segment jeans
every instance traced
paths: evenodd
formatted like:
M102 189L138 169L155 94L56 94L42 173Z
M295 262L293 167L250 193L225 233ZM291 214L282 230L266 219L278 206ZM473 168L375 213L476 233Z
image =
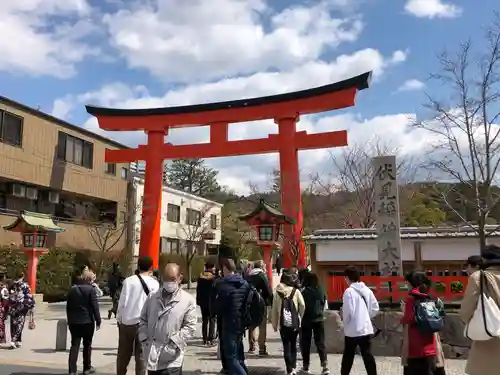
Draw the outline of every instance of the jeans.
M298 330L292 328L282 327L280 330L280 334L283 346L283 354L285 362L286 370L287 374L291 374L296 368L297 358L297 342Z
M359 346L362 358L366 369L367 375L377 375L377 371L375 359L371 351L371 334L366 336L352 337L345 337L345 344L344 351L341 364L341 375L349 375L351 371L353 365L354 359L356 352L356 348Z
M247 375L248 371L244 362L245 360L243 342L243 334L238 334L230 331L226 333L223 328L221 336L221 353L224 358L225 363L227 372L232 375Z
M127 375L127 368L131 358L134 353L135 359L135 375L144 375L145 371L142 353L142 346L138 339L138 325L129 325L119 324L118 327L119 336L118 341L118 349L116 365L116 371L117 375Z
M302 353L303 365L307 370L310 364L310 360L311 342L313 337L316 346L320 361L322 367L327 367L327 357L325 345L325 337L324 324L323 320L318 322L303 322L301 329L301 349Z
M212 317L209 310L203 309L202 310L202 332L203 342L212 341L215 339L215 318Z
M77 363L80 346L80 344L83 340L83 371L91 369L91 353L92 349L91 346L95 328L95 323L90 323L88 324L71 324L68 326L71 336L71 345L69 354L68 363L69 373L77 373Z

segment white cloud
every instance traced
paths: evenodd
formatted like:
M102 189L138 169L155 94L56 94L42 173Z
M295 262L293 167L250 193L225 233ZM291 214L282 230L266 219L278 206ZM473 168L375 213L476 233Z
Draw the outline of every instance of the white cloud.
M70 114L74 107L74 103L72 101L70 97L63 99L57 99L54 101L52 110L50 114L55 117L60 119L67 120L68 120L68 115Z
M407 0L405 7L405 10L409 13L417 17L422 18L427 18L431 19L436 18L454 18L458 17L462 14L463 10L458 6L447 1L441 0Z
M424 89L425 85L423 82L416 79L412 79L405 81L398 89L398 91L416 91Z
M316 60L325 52L344 42L356 41L362 30L362 23L359 17L335 18L331 12L344 4L343 0L319 0L306 5L295 5L277 13L270 7L270 1L260 0L193 0L189 1L167 0L138 0L129 7L104 17L104 22L108 26L111 42L120 52L131 67L146 69L161 79L168 81L187 81L228 77L244 74L250 74L260 71L289 69L297 65Z
M31 75L47 75L64 78L75 75L75 64L81 61L87 56L97 54L99 50L87 46L82 40L96 29L90 18L91 8L87 0L15 0L13 1L2 1L0 8L0 70L17 73L27 73ZM54 23L54 17L58 17L58 22Z

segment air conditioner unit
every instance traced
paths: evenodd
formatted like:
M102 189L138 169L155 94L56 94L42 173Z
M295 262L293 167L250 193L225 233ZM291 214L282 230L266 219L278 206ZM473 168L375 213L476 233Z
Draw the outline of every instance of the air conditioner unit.
M35 188L27 187L26 190L26 198L32 200L36 200L38 196L38 190Z
M48 200L50 203L57 204L59 203L59 192L55 191L49 191L48 194Z
M16 197L23 198L26 196L26 188L24 185L18 184L12 184L12 195Z

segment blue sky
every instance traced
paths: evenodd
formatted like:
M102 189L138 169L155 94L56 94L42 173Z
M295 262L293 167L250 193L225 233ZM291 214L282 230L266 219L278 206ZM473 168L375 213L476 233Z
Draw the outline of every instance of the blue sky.
M33 0L28 6L13 2L0 9L0 29L10 30L0 42L0 48L8 53L0 54L0 80L1 94L95 131L99 131L95 122L84 111L84 103L123 107L161 106L212 101L277 93L324 84L372 69L377 73L371 89L360 93L356 107L303 120L301 126L310 131L348 127L351 139L362 142L366 133L385 134L384 127L401 127L390 136L395 148L404 147L409 138L404 119L415 113L421 114L426 92L435 96L447 96L447 89L428 80L429 73L439 70L436 56L445 48L453 51L461 41L471 37L478 51L483 47L483 29L493 18L493 11L498 4L492 0L481 0L481 7L476 2L461 0L341 0L310 1L258 0L214 0L210 2L198 0ZM210 164L221 170L222 183L239 191L245 191L249 173L254 173L259 183L265 183L267 173L276 166L276 156L249 157L213 160ZM234 127L233 138L253 138L274 131L272 123L262 123L256 132L246 124ZM207 130L192 129L173 135L174 141L179 143L198 142L205 140ZM308 169L327 158L327 153L318 151L301 155L301 166ZM107 134L132 146L138 138L129 134Z

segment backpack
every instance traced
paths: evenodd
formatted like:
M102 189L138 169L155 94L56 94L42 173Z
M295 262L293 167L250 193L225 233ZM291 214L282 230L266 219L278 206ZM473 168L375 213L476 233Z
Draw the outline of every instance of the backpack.
M264 319L267 318L265 301L255 287L248 283L249 289L243 302L241 312L241 322L244 329L253 329L259 326Z
M293 301L294 296L297 289L295 287L291 294L287 297L282 296L281 313L281 328L291 328L295 330L299 329L300 325L299 317L298 312L295 305Z
M444 325L444 320L442 312L441 305L439 300L435 300L428 298L423 299L416 299L414 306L414 311L415 323L417 328L421 333L426 334L433 334L439 332L443 329Z

